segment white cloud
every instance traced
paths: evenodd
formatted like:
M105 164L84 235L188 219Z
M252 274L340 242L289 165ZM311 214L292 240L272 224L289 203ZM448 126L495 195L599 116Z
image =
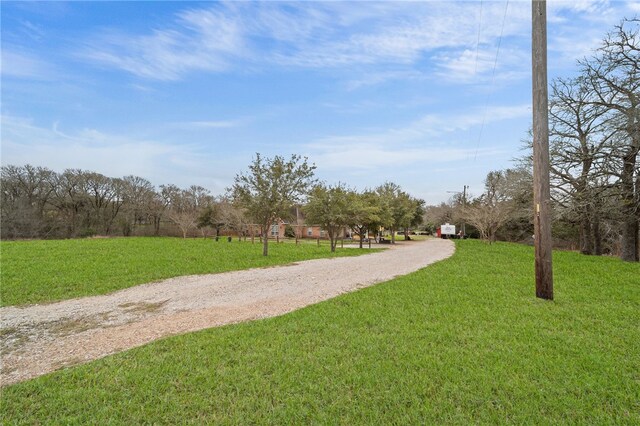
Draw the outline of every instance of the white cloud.
M347 160L352 168L368 169L402 160L403 164L415 163L436 156L444 161L458 161L474 157L492 156L503 153L502 149L490 147L481 149L451 147L450 137L456 132L466 131L474 127L489 123L526 117L531 114L529 105L519 105L515 106L499 106L489 107L486 111L478 110L454 115L428 114L403 127L382 131L372 131L361 134L324 137L306 145L309 155L323 168L330 169L341 168ZM367 161L352 161L365 156Z
M558 15L564 12L570 12L591 15L594 19L597 15L608 14L612 9L610 0L548 0L548 14L550 19L562 19Z
M44 31L40 26L33 23L27 20L24 20L21 22L22 26L22 33L28 37L36 41L42 40L46 35Z
M230 128L237 127L242 124L240 120L214 120L210 121L193 121L180 123L176 123L176 127L196 129L201 128Z
M0 65L2 76L40 80L51 80L58 78L58 72L49 64L43 61L37 57L24 52L19 52L10 47L2 45Z
M491 148L484 148L480 150L461 148L451 148L439 147L431 148L394 149L390 146L386 147L372 144L351 144L335 146L322 152L312 154L313 161L324 171L344 170L345 165L349 165L350 170L358 170L371 171L387 166L408 168L430 160L437 160L440 164L449 163L456 163L470 158L476 155L480 157L492 157L504 151Z
M242 54L243 46L242 31L236 22L227 19L223 14L210 10L188 10L178 15L176 27L160 30L153 30L151 34L139 36L114 32L104 34L92 41L87 42L87 47L79 54L96 62L124 70L141 77L160 80L177 80L187 72L197 70L219 72L229 69L230 57L236 57Z
M393 71L373 72L367 73L357 79L354 79L347 82L346 86L348 91L356 90L364 87L377 85L388 81L397 80L402 80L406 81L411 80L423 80L427 78L427 75L418 71L412 70L404 70L400 71Z
M37 126L28 119L3 115L1 119L2 127L2 165L13 164L18 165L29 164L46 166L58 172L68 168L78 168L95 171L113 177L118 177L134 174L150 180L155 184L172 183L182 186L197 184L210 188L214 193L221 193L229 184L236 170L236 164L233 158L229 158L227 163L215 163L210 153L195 145L185 144L165 143L147 139L135 139L124 136L105 133L95 129L62 130L60 123L55 123L49 128ZM213 169L210 164L217 164Z
M495 47L483 47L476 52L468 49L461 51L452 50L433 58L437 65L435 75L445 82L476 84L487 84L499 82L503 83L528 77L530 73L530 53L521 49L516 49L503 46L498 53Z
M174 21L145 35L125 34L114 31L94 39L84 51L84 56L102 64L118 68L144 78L168 80L178 80L191 71L223 72L244 65L328 68L386 63L412 65L427 58L427 54L445 48L474 51L478 40L477 6L471 3L405 3L401 2L369 3L364 7L355 3L238 3L230 2L203 9L191 9L178 13ZM502 3L490 2L484 5L481 44L493 44L500 33L504 7ZM522 22L525 16L520 6L512 6L504 30L505 35L523 34Z

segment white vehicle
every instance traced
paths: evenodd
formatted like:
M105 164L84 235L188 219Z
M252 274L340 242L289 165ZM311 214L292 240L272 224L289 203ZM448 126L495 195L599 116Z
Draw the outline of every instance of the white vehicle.
M456 236L456 226L448 223L447 223L440 226L440 230L439 235L442 238L452 238Z

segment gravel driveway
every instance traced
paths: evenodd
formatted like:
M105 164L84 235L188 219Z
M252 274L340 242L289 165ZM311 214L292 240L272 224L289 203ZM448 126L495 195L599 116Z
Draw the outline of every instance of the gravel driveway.
M339 295L410 273L454 254L454 244L449 240L430 239L422 242L401 242L383 251L356 257L311 260L284 266L205 275L180 277L134 287L106 295L74 299L50 304L0 308L0 344L1 352L0 385L4 386L42 375L66 366L80 364L147 343L163 337L238 322L280 315Z

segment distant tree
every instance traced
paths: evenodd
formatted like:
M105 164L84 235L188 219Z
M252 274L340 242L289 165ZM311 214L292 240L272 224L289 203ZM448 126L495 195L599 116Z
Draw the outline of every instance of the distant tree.
M146 210L149 219L153 225L154 235L159 236L160 235L161 225L169 207L172 194L174 189L180 190L176 186L171 184L169 185L160 185L160 191L156 191L152 198L148 202Z
M238 206L233 204L232 200L227 197L222 197L218 203L218 207L220 211L220 218L218 224L237 233L239 239L246 235L248 228L248 220L244 210Z
M1 168L0 179L0 189L1 193L0 206L1 218L0 216L1 234L2 238L34 238L49 235L54 226L50 217L46 212L48 203L53 191L53 183L55 179L55 173L48 169L29 165L21 166L6 165Z
M496 240L496 234L499 228L509 220L513 207L512 201L509 197L507 189L507 183L504 171L493 171L488 173L485 182L485 192L479 197L468 204L464 211L464 218L479 231L483 239L487 240L491 243Z
M425 211L425 201L421 199L417 199L412 197L410 199L413 205L412 210L412 215L408 222L408 226L405 227L405 232L404 234L405 240L409 240L409 228L416 228L423 223L423 218Z
M219 236L220 229L224 223L222 220L220 206L216 203L212 203L212 204L201 209L197 218L196 226L201 232L203 237L206 238L208 234L207 230L211 229L215 230L216 237Z
M504 176L504 183L503 190L505 194L505 199L510 203L509 215L508 219L499 229L496 233L501 239L509 241L529 241L533 233L533 210L531 201L533 198L533 181L532 170L527 167L520 166L512 169L507 169L502 172Z
M354 191L350 193L350 197L348 205L348 225L359 238L359 247L363 249L363 242L369 231L375 228L375 224L380 223L380 204L378 200L378 195L373 191L367 190L360 193Z
M137 176L130 175L122 178L122 190L123 198L122 215L120 222L124 236L130 236L137 226L145 222L150 218L150 209L154 199L157 195L153 186L148 180Z
M85 174L90 172L85 172L79 169L67 169L61 174L55 176L55 180L53 184L53 191L51 199L51 203L57 210L57 215L62 224L65 229L64 235L67 237L76 237L83 227L86 232L90 226L89 215L89 204L86 186Z
M459 203L453 199L448 202L443 202L438 205L425 206L423 217L423 221L428 229L433 232L441 225L447 223L453 223L458 216L457 208L462 208L462 203Z
M324 184L319 184L313 187L310 193L309 198L304 210L308 224L319 225L326 231L330 241L331 251L335 252L338 237L341 231L349 224L350 206L353 191L348 189L344 184L339 183L334 186L328 186Z
M395 236L396 232L399 228L408 227L414 218L415 208L414 202L408 194L402 190L400 186L391 182L386 182L375 189L381 199L381 212L382 226L388 229L391 233L392 243L395 243Z
M304 197L313 183L313 175L316 165L309 165L306 159L294 154L287 162L282 156L276 156L272 159L264 159L257 153L255 158L249 168L248 173L236 175L233 186L229 190L230 194L236 205L245 210L248 217L261 226L261 230L263 238L263 255L268 256L268 234L270 226L278 220L288 216L293 205Z
M110 233L115 217L117 216L124 201L123 187L123 183L121 179L107 177L99 173L91 172L86 172L81 175L84 181L83 186L86 191L86 197L91 213L90 225L100 228L105 236Z
M168 217L181 229L184 239L190 230L197 226L199 218L204 210L211 206L213 201L209 191L199 186L192 186L187 189L180 189L172 185L162 188L169 200Z

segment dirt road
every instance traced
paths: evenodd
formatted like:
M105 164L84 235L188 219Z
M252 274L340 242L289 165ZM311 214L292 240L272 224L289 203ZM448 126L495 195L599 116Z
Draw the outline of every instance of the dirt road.
M449 240L431 239L421 242L401 242L383 251L356 257L312 260L285 266L206 275L180 277L134 287L106 295L74 299L51 304L0 308L0 338L1 350L0 385L7 385L42 375L63 367L87 362L168 336L226 324L280 315L339 295L410 273L454 254L454 244Z

